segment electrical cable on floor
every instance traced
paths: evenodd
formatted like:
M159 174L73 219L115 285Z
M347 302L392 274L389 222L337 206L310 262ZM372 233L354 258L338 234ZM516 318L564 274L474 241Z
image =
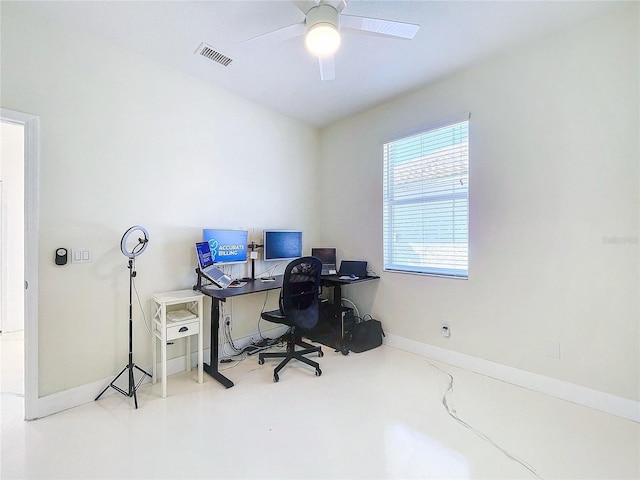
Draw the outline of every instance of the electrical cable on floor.
M227 362L223 362L227 364L229 365L224 368L223 368L219 366L219 371L223 371L228 370L234 368L240 364L243 361L247 359L247 355L246 354L242 354L240 355L236 355L234 356L239 356L241 358L224 357L224 358L230 360Z
M521 465L537 478L542 480L542 478L531 465L512 454L500 446L485 434L478 430L468 423L459 417L452 401L454 379L452 375L429 362L427 362L430 366L449 377L449 384L447 389L442 398L442 403L450 416L460 424L471 431L478 436L478 437L492 445L500 451L511 460Z

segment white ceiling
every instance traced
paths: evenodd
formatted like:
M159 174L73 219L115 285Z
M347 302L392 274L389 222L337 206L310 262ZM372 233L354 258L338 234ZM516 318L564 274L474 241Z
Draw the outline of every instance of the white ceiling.
M305 20L302 12L290 1L263 0L259 1L60 1L28 2L22 6L52 17L71 28L82 28L146 56L202 79L235 94L312 125L320 127L383 103L455 71L469 67L493 55L567 27L611 8L616 2L575 1L389 1L351 0L341 13L421 24L421 29L412 41L344 33L341 47L335 57L336 79L324 82L320 80L317 60L306 52L301 37L270 45L252 44L248 47L237 45L243 40ZM203 41L234 60L227 68L194 53Z

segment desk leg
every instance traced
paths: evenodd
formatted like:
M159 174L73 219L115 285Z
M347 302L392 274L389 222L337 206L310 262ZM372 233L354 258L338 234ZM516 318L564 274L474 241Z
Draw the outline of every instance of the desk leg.
M333 304L338 307L342 307L341 300L341 286L338 282L334 285L333 296Z
M343 355L348 355L349 351L348 344L345 343L345 335L344 320L344 316L341 315L341 329L339 343L336 347L336 351L340 350ZM342 307L341 298L342 300L341 289L341 284L337 282L334 286L333 297L333 304L337 307Z
M220 311L218 298L212 298L211 315L211 319L210 364L204 364L204 371L220 383L226 388L230 388L234 386L234 383L218 371L218 349L219 323Z

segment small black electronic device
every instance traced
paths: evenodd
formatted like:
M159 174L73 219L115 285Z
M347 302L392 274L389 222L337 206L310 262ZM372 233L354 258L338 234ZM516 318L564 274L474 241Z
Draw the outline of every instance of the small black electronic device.
M61 248L56 249L55 256L55 264L58 265L66 265L68 260L68 250L65 248L59 247Z

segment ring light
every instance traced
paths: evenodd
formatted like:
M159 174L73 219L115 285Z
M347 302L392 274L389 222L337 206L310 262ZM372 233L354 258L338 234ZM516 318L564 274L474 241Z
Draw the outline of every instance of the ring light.
M134 258L142 253L147 247L149 240L149 235L147 230L143 227L138 225L129 228L124 234L121 240L121 250L123 254L129 258ZM127 241L132 234L137 231L142 232L144 238L138 237L138 243L128 252L126 245Z
M137 396L136 391L146 376L151 377L151 374L143 370L133 362L133 321L132 300L134 285L134 277L136 277L135 264L135 257L143 252L147 247L149 240L149 235L147 230L143 227L138 225L130 228L125 232L121 240L121 250L124 255L129 258L128 262L129 276L129 344L128 363L116 377L105 388L95 399L96 401L111 387L123 395L134 398L135 409L138 408ZM127 391L115 384L124 373L128 371L129 386ZM138 242L129 252L126 245L129 238L133 233L138 231L141 232L142 236L138 232ZM134 370L138 370L143 376L136 382L134 375Z

